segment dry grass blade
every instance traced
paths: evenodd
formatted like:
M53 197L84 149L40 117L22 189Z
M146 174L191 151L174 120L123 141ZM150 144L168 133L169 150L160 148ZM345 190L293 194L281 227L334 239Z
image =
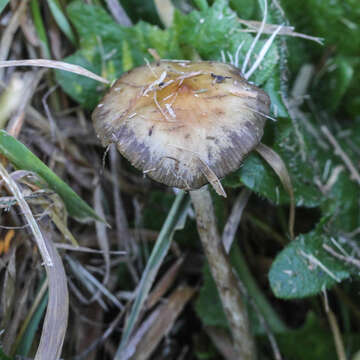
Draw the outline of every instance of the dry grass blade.
M11 315L14 310L14 306L16 302L15 293L16 295L16 252L14 247L11 253L6 269L4 279L1 288L2 293L1 298L1 314L2 320L0 324L0 329L8 329L11 319ZM4 345L8 344L7 340Z
M291 239L294 239L294 233L295 211L295 201L292 183L288 172L286 166L284 162L278 154L270 148L265 145L261 143L257 146L256 150L266 161L268 163L278 176L285 189L288 193L290 198L290 204L289 227L289 231Z
M146 304L147 309L149 309L155 305L160 299L169 289L171 285L173 285L174 282L183 263L184 259L184 257L182 257L178 259L164 275L158 283L152 292L150 293L148 298Z
M225 359L228 360L238 360L238 358L236 352L235 352L230 338L226 331L216 327L205 327L205 330L207 334L208 334L212 341Z
M28 0L22 0L20 4L17 9L14 13L9 24L6 28L2 35L0 43L0 60L5 60L8 56L11 44L13 43L13 39L16 32L20 24L20 20L26 10L27 6ZM0 78L2 78L2 72L0 69Z
M280 31L283 25L279 25L279 26L266 42L258 54L256 60L250 69L245 73L244 77L248 80L260 65L261 62L264 58L267 52L270 48L275 38Z
M8 188L14 195L33 234L40 252L45 264L48 266L52 266L53 264L51 257L46 246L45 241L43 237L39 227L33 215L29 206L25 200L18 186L8 173L4 166L0 162L0 174Z
M50 68L71 72L79 75L87 77L105 84L110 84L110 81L80 66L60 61L49 60L43 59L32 59L28 60L18 60L0 61L0 68L6 67L21 66L30 66Z
M340 329L335 315L329 306L328 300L327 298L327 294L324 290L324 297L323 299L325 311L328 318L328 319L333 336L336 350L338 360L346 360L347 358L343 341Z
M53 266L45 266L48 280L49 297L46 314L44 322L39 346L35 356L35 360L56 360L60 358L62 348L67 327L69 306L69 300L67 282L66 276L62 261L52 240L47 236L51 234L47 234L44 238L49 252L53 261Z
M108 281L110 273L109 238L108 240L106 225L100 221L96 221L95 226L96 224L96 229L97 237L100 248L101 248L105 263L105 274L103 280L103 285L105 285ZM102 190L99 184L95 189L94 196L94 208L97 213L103 218L105 218L104 210L102 204Z
M137 338L140 340L136 348L136 353L130 358L133 360L145 360L149 359L151 355L162 339L171 329L173 326L175 321L184 307L194 294L197 289L187 286L179 286L167 299L166 303L165 303L155 310L157 314L156 318L152 321L151 325L145 335ZM141 328L137 331L142 332ZM133 338L137 337L136 333Z
M308 40L314 41L321 45L323 45L324 41L324 39L319 37L310 36L305 34L299 33L294 31L294 28L290 26L282 26L284 27L280 30L279 35L282 35L302 38ZM243 30L241 31L248 32L258 32L261 25L261 22L257 21L240 19L239 20L240 23L246 25L249 29ZM279 25L275 24L265 24L264 26L263 33L266 34L273 34L276 29L277 29Z
M165 27L170 27L173 21L175 7L174 6L170 0L154 0L155 5L159 16L161 20Z
M111 13L115 19L120 25L128 27L132 26L132 22L121 5L119 1L115 0L106 0L106 3Z
M28 72L23 75L23 86L19 94L22 100L18 107L9 121L7 128L8 132L15 137L19 137L18 136L23 126L25 118L25 114L28 106L32 99L36 91L38 85L46 71L43 69L39 71L32 71Z
M358 185L360 185L360 174L356 167L353 163L349 157L342 149L340 145L336 139L327 127L327 126L323 125L320 129L334 148L335 154L341 158L351 175L351 179L357 182Z
M243 213L245 207L251 194L250 190L245 187L237 198L233 207L230 215L224 228L222 236L222 240L226 253L229 253L232 244L237 230Z
M7 88L3 92L0 97L0 110L1 108L0 117L0 128L4 128L8 118L20 105L22 101L22 95L21 91L24 85L24 84L19 74L13 74Z
M35 272L30 272L32 273L27 273L25 279L24 284L21 289L17 295L17 299L15 303L16 310L4 336L2 341L3 345L3 348L6 353L10 354L12 346L17 335L17 331L20 330L20 325L24 318L25 313L26 314L30 292L34 285Z

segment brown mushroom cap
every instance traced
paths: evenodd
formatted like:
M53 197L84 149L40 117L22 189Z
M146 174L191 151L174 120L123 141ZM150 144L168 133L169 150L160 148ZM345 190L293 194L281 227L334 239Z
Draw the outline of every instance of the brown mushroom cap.
M268 95L263 91L245 80L235 66L217 62L160 61L135 68L121 76L111 88L93 112L92 117L97 134L104 146L115 142L120 153L136 167L158 182L182 189L191 190L199 188L209 182L214 186L218 179L239 168L245 156L255 148L261 140L266 117L269 112L270 101Z

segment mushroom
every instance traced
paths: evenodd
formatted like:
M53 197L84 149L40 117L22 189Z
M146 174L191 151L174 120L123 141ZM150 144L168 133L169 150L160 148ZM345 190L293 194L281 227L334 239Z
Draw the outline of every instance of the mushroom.
M208 182L219 195L227 196L219 180L231 172L238 169L246 156L255 149L267 160L277 158L273 153L268 153L265 146L259 144L262 137L266 118L269 114L270 100L266 93L246 80L237 68L228 64L210 61L189 62L185 61L158 60L157 62L135 68L124 74L113 85L94 111L92 117L96 133L104 146L115 143L120 153L145 174L158 182L190 192L196 215L199 234L231 328L235 348L242 359L251 359L255 357L255 348L248 321L247 314L229 259L220 240L210 194L205 186ZM277 173L281 172L281 165L274 168Z
M219 195L226 196L219 179L239 168L245 156L257 146L263 134L265 118L269 112L270 101L268 95L263 91L245 80L238 69L231 65L215 62L159 61L155 63L135 68L123 75L113 86L96 108L92 116L96 132L104 146L114 142L120 153L137 168L154 180L179 189L190 190L198 189L207 183L211 184Z

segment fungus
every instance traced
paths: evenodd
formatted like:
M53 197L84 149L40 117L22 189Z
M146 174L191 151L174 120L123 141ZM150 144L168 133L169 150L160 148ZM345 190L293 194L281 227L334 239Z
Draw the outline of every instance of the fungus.
M136 167L152 179L170 186L186 190L198 189L207 183L211 184L218 194L226 196L219 179L239 168L245 156L257 146L263 134L265 119L269 112L270 101L268 95L263 91L245 80L238 69L231 65L215 62L160 61L133 69L122 76L112 87L94 111L93 120L96 132L104 146L114 142L120 153Z
M184 61L157 60L159 61L132 69L117 80L93 112L92 118L96 132L104 146L115 143L119 152L137 168L151 178L166 185L189 191L195 209L199 234L231 328L235 348L241 359L254 359L255 349L248 322L246 308L242 300L237 281L219 235L209 192L203 186L209 183L219 195L227 196L219 180L229 173L238 169L246 156L253 150L257 150L273 167L293 199L290 179L279 156L264 145L260 144L266 119L269 115L270 99L264 91L249 83L235 66L223 63L208 61L191 62ZM293 211L289 221L292 230Z

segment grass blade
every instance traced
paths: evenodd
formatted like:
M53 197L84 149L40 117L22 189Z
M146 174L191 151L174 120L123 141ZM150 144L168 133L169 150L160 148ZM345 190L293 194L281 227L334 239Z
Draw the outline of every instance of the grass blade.
M71 27L66 17L63 12L59 3L58 0L48 0L47 2L51 12L57 24L62 31L73 44L75 44L75 37Z
M9 0L0 0L0 15L1 13L6 6L9 2Z
M28 356L30 350L35 337L37 333L40 322L43 317L48 301L48 291L43 295L40 302L37 307L30 321L27 325L24 333L19 344L16 349L16 355L21 356Z
M126 357L125 352L126 346L136 323L145 300L151 288L159 268L169 249L174 232L178 229L182 228L185 221L190 202L188 196L185 196L185 193L181 191L178 194L174 202L166 220L163 225L155 245L153 249L143 274L137 290L137 295L131 310L130 315L123 331L123 336L115 357L115 360L120 360Z
M69 215L75 217L76 219L84 221L92 219L104 222L87 203L83 200L64 182L23 144L10 135L5 130L0 130L0 153L4 156L19 169L31 171L37 174L47 182L48 186L60 196L64 202Z
M50 360L58 360L60 357L64 340L67 327L69 307L69 299L66 274L64 268L61 258L58 253L55 246L50 237L50 233L44 232L44 237L47 249L52 259L53 265L51 266L45 265L48 281L48 292L49 296L47 309L41 335L40 343L35 356L34 360L41 360L45 359Z
M47 58L51 58L51 54L44 24L42 19L39 4L37 0L32 0L30 4L34 23L40 42L41 45L42 55L46 57Z

